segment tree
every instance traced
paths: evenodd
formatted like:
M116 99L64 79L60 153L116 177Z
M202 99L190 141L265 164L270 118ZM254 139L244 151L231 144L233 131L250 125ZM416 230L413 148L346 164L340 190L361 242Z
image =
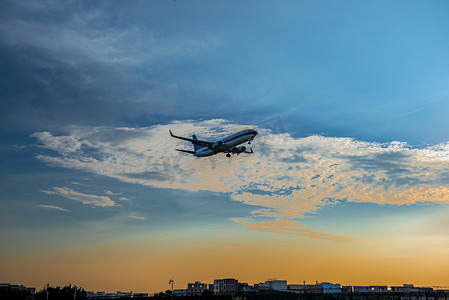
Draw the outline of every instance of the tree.
M172 291L170 290L166 290L165 292L161 291L162 292L156 293L155 292L154 297L171 297L172 295Z
M0 287L0 299L17 300L25 300L32 299L32 295L30 291L25 289L16 288L9 286L2 286L4 287Z
M202 292L202 296L212 296L214 295L212 291L208 289L207 289Z
M83 300L87 299L87 294L83 288L74 286L70 284L68 286L60 287L59 286L55 288L48 285L42 290L37 293L34 298L36 300L47 300L47 293L48 295L48 300Z

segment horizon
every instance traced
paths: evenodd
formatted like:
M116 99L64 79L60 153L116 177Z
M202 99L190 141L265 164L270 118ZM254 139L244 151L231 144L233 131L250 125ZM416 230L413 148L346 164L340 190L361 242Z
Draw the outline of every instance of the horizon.
M74 0L69 2L8 0L0 2L0 82L0 191L0 282L15 282L29 286L76 284L88 290L164 290L170 279L185 286L191 278L202 282L229 277L246 282L263 282L268 278L285 278L288 282L321 280L349 285L413 283L417 286L449 286L449 100L449 1L395 1L360 2L304 1L216 1L96 1ZM255 152L226 157L223 153L200 159L174 149L194 150L191 143L170 137L169 130L182 137L197 136L199 140L216 141L242 129L254 129L259 133L250 144L241 144Z
M449 286L439 286L435 285L431 286L419 286L412 283L404 283L400 285L380 284L359 285L347 284L342 284L338 282L333 282L319 281L317 280L313 283L308 282L304 281L300 283L289 283L288 280L279 279L275 279L271 278L261 282L254 283L244 282L240 282L237 278L231 277L229 278L216 278L210 282L194 280L195 281L189 281L185 284L185 288L177 288L173 285L173 291L178 290L185 290L189 284L199 283L204 284L213 285L215 280L234 279L238 281L239 283L248 284L249 287L254 287L254 285L264 283L271 281L286 281L287 286L294 285L319 285L323 283L329 283L337 285L340 285L341 288L350 286L351 287L373 287L386 286L387 288L396 287L430 288L435 289L441 288L449 292ZM151 294L155 294L160 292L164 292L171 289L162 290L158 291L134 291L130 289L126 289L113 291L111 290L107 291L105 290L85 289L84 287L72 284L67 284L65 285L54 285L56 286L49 285L49 287L62 287L71 285L71 286L84 289L87 292L95 292L93 293L102 292L108 293L121 292L146 293ZM48 286L44 286L42 289L36 288L38 287L24 286L27 288L35 288L37 292L46 288ZM0 284L5 284L25 286L22 284L2 283ZM171 286L171 283L168 284Z

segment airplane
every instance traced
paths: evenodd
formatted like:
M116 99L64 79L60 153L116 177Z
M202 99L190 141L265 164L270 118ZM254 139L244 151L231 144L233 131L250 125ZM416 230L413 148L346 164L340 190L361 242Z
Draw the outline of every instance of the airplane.
M226 153L226 157L231 157L232 154L249 153L253 153L252 148L251 151L247 151L245 146L237 146L243 143L248 142L249 145L257 134L257 131L251 129L247 129L236 133L225 138L221 140L213 142L201 141L197 139L196 135L192 135L192 139L178 136L174 135L170 129L169 132L172 137L184 140L191 142L194 146L194 151L187 150L181 149L174 149L178 151L192 154L197 157L202 157L211 156L221 152Z

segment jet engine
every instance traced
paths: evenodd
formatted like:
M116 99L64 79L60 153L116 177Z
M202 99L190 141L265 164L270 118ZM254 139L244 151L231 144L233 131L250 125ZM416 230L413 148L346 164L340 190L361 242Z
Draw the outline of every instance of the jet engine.
M216 141L218 142L214 142L212 145L212 148L215 149L220 148L223 144L223 142L221 141Z
M238 154L246 151L246 147L244 146L238 146L240 147L235 147L232 152L236 154Z

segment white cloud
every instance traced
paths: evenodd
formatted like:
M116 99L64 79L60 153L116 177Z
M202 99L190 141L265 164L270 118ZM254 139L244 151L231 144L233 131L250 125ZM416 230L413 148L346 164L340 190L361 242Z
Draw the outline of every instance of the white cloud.
M49 195L58 195L76 201L78 201L84 204L103 207L114 206L115 202L110 199L109 197L103 196L91 195L77 192L69 188L63 187L64 188L58 187L54 187L50 190L44 190L43 192Z
M127 217L130 218L140 220L145 220L146 218L146 217L131 215Z
M235 200L259 207L253 213L253 217L262 216L295 219L314 211L321 206L332 205L340 200L400 205L425 202L436 203L449 203L449 143L422 149L412 148L404 143L394 142L381 144L358 141L350 138L334 138L319 136L296 138L286 134L275 134L261 128L252 145L255 154L235 156L228 160L222 153L210 158L198 158L176 152L174 148L191 149L191 143L171 138L168 133L168 129L179 135L188 136L194 133L201 139L212 140L236 131L254 126L234 124L224 120L208 120L199 122L186 121L143 128L120 128L92 127L74 128L67 136L54 136L49 133L34 133L42 147L57 151L54 155L39 155L38 158L50 164L75 169L79 169L115 178L125 182L170 189L182 189L190 191L205 190L226 193ZM64 190L66 194L73 195L71 191Z
M65 209L58 206L49 205L45 205L41 204L43 205L36 205L36 206L46 209L55 210L67 212L70 212L70 210Z
M115 193L109 190L106 190L103 192L107 195L119 195L122 193Z

